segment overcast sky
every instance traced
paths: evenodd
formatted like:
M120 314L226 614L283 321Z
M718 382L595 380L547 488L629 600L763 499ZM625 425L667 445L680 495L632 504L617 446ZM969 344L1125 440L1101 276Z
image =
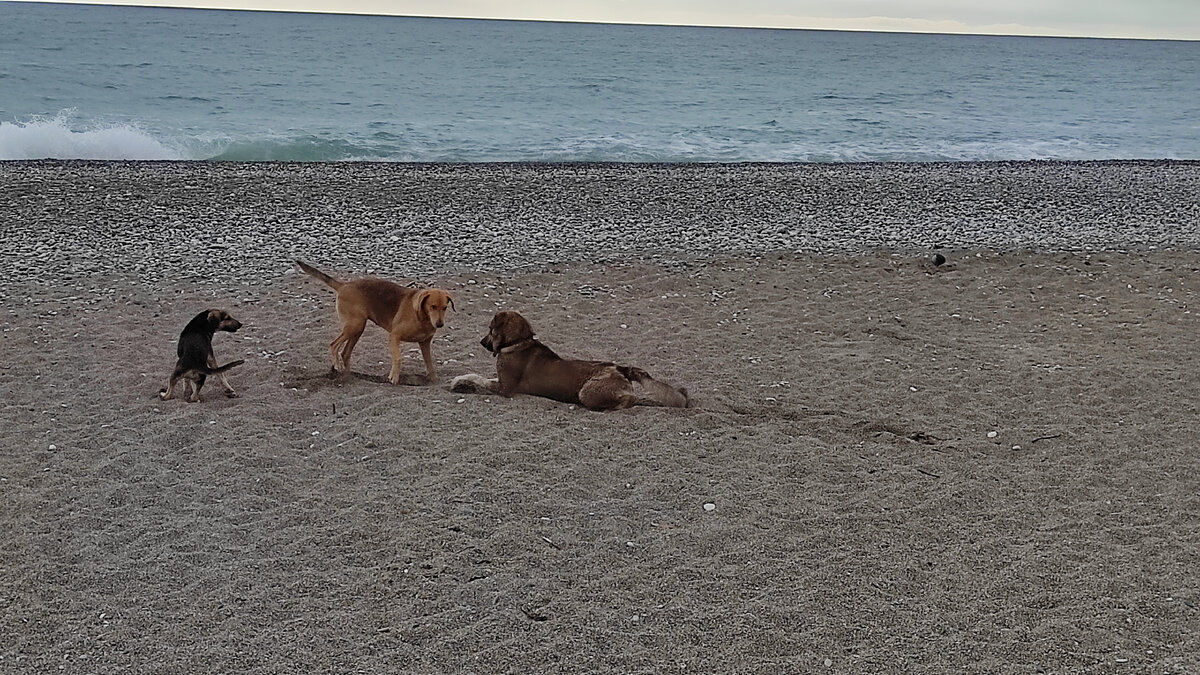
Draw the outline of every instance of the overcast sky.
M747 26L930 32L1159 38L1200 40L1200 0L142 0L81 0L93 4L117 4L407 15L637 23Z

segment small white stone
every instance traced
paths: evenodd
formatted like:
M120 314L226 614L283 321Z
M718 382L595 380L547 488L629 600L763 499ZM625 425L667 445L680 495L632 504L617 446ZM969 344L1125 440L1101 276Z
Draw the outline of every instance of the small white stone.
M53 451L57 450L57 446L55 444L50 444L48 447L49 451Z
M457 398L457 403L461 404L465 402L466 399L464 398L459 398L458 400Z
M986 434L988 438L995 438L998 436L998 432L994 431L990 431Z
M703 509L706 511L715 511L716 507L715 503L709 502L703 504Z

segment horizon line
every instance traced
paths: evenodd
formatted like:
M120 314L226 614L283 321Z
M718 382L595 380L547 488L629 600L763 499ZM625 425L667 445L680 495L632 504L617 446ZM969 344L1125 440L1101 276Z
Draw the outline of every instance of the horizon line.
M1016 32L952 31L932 31L877 28L842 28L737 24L674 23L577 19L409 14L354 11L291 9L269 9L252 7L192 6L164 5L152 2L116 3L99 0L0 0L6 2L30 4L123 7L155 9L273 13L318 15L460 20L498 21L514 22L685 28L725 28L749 30L769 30L868 33L903 35L933 35L991 37L1050 38L1101 40L1127 40L1169 42L1200 42L1199 38L1093 35L1041 32L1020 33Z

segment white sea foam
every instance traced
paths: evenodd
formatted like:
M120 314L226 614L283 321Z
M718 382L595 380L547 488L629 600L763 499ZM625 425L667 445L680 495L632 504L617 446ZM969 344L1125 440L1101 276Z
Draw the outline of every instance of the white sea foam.
M143 129L124 123L105 123L79 119L73 110L65 110L52 117L32 117L26 121L0 122L0 160L57 159L154 160L187 159L181 152L168 146Z
M1025 159L1089 159L1101 154L1113 158L1128 158L1116 147L1099 152L1076 139L1008 139L981 142L945 140L933 143L846 139L822 142L757 138L741 129L679 129L672 132L653 131L641 133L601 132L577 136L561 135L532 140L525 136L456 139L451 142L432 142L422 133L386 138L384 142L347 130L347 138L318 137L310 134L267 133L235 139L211 131L197 136L182 132L153 134L135 123L105 123L83 118L73 110L66 110L51 118L35 117L23 122L0 123L0 160L52 159L282 161L511 161L740 162L751 161L796 162L951 161Z

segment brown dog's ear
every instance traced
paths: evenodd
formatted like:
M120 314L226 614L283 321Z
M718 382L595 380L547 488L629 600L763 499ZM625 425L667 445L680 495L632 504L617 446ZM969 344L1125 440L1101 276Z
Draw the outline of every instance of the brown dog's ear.
M456 309L454 305L453 298L448 292L446 295L451 310L456 311Z
M504 319L502 332L505 338L505 342L510 345L518 343L524 340L532 339L534 335L531 324L521 315L515 312L508 312Z
M215 308L208 310L207 321L210 325L215 326L219 324L222 320L223 311Z

